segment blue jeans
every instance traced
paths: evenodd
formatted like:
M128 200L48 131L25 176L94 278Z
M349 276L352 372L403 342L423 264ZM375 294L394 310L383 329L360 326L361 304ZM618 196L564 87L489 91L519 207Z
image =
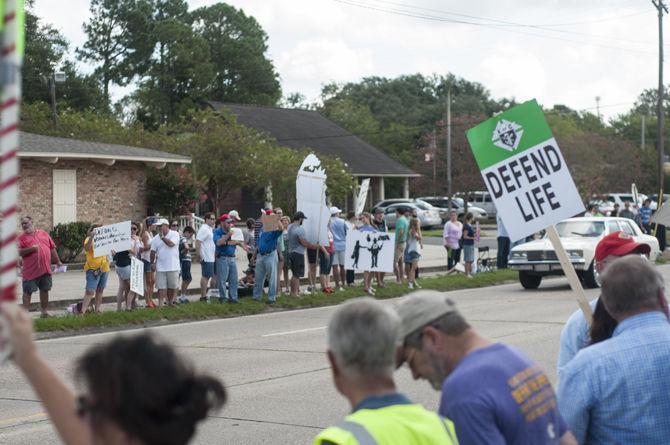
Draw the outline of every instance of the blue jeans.
M277 278L276 279L277 269L277 258L276 251L274 251L268 255L262 255L259 253L256 258L255 280L254 284L253 295L253 299L260 301L262 297L264 283L267 275L269 284L268 297L268 302L274 302L276 298Z
M219 299L222 300L226 299L229 301L237 302L238 300L237 290L238 284L238 275L235 257L219 256L221 257L216 258L216 270L218 279ZM228 282L228 295L226 292L226 282Z

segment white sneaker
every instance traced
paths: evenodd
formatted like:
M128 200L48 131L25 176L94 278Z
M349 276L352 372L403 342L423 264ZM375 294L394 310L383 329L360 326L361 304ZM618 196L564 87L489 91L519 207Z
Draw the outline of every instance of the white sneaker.
M408 288L410 289L414 289L414 286L412 282L409 282L408 284Z
M345 291L345 289L344 288L340 286L338 289L338 291Z

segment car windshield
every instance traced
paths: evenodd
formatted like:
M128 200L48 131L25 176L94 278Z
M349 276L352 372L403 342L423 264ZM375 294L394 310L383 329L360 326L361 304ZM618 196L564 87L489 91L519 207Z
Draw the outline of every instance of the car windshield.
M605 232L605 225L603 221L564 221L557 224L556 227L560 237L573 237L577 236L584 237L599 237Z
M632 195L620 195L620 198L622 202L628 202L633 203L634 201Z

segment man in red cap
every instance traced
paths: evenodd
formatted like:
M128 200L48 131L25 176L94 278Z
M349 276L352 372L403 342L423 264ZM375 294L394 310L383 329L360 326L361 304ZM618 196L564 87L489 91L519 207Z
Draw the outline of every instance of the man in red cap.
M605 309L600 299L596 298L589 303L594 312L592 325L589 326L581 310L576 310L569 318L561 333L558 363L558 370L559 376L564 368L580 349L590 345L610 338L616 326L616 322ZM636 242L633 237L621 231L617 231L605 236L596 247L594 259L596 271L600 274L617 258L631 254L644 255L649 255L651 249L648 244Z

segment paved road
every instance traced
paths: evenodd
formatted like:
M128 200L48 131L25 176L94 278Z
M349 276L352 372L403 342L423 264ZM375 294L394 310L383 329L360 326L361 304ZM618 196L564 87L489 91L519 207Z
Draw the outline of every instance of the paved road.
M201 427L194 444L308 444L320 429L335 422L348 412L348 404L334 390L325 356L325 326L334 308L312 309L168 326L153 329L156 333L172 342L200 368L219 376L226 382L230 395L230 403ZM539 291L525 291L517 284L449 293L478 331L492 338L521 347L542 364L553 382L556 378L555 367L560 331L563 323L576 306L565 279L558 278L545 281ZM7 366L0 373L0 444L54 444L58 442L34 394L14 368ZM40 341L39 348L58 371L67 378L71 378L72 361L91 345L105 340L116 334L111 333ZM413 381L406 367L397 373L398 387L413 399L433 408L437 406L438 394L430 389L427 383ZM666 279L670 278L670 266L661 266Z

